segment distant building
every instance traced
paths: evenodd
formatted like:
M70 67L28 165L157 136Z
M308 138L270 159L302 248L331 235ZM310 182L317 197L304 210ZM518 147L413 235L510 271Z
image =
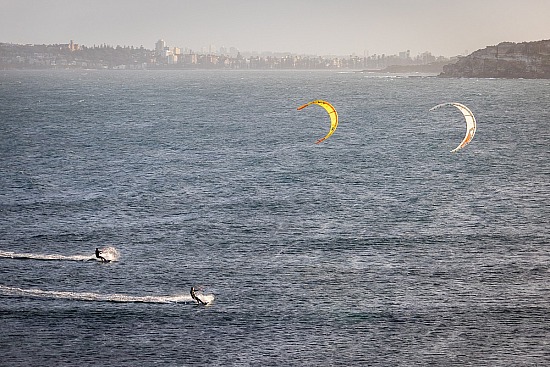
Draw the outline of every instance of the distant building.
M73 42L73 40L70 40L69 47L69 48L71 51L75 51L79 50L79 45Z
M155 47L156 55L160 56L163 55L164 51L166 47L166 43L164 40L160 39L155 45Z
M195 65L198 63L198 59L197 54L191 53L187 53L189 54L183 54L181 58L182 63L188 65Z
M406 59L406 60L410 59L410 50L406 50L408 51L399 52L399 58L402 59Z
M230 47L229 52L229 56L233 58L238 58L236 57L240 54L239 53L238 49L234 47Z

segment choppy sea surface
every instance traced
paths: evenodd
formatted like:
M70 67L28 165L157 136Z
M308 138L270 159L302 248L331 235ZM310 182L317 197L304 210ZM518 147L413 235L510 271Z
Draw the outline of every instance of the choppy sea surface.
M0 364L4 366L193 366L543 366L550 362L550 80L439 79L434 77L359 73L287 71L78 71L0 71ZM429 113L430 108L442 102L460 102L471 108L479 124L473 142L457 153L449 153L465 137L465 121L452 105ZM297 112L296 107L315 99L326 99L338 110L340 123L335 133L322 144L313 144L329 131L327 112L315 105ZM193 285L210 304L195 306L188 292ZM110 263L94 261L94 248L102 248Z

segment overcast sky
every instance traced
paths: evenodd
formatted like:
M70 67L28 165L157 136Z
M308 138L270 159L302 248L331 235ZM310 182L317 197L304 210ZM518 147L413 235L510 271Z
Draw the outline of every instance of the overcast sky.
M164 39L168 45L199 51L212 45L237 48L241 51L261 51L288 52L300 54L333 55L395 54L409 49L413 56L428 50L435 55L452 56L469 52L505 41L517 42L550 39L550 0L154 0L0 0L0 42L46 44L67 43L71 40L82 45L89 46L104 44L153 48L157 40Z

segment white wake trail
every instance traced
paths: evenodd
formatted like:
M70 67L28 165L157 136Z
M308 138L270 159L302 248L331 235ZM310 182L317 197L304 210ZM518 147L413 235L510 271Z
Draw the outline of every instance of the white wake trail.
M194 302L189 294L161 296L136 296L120 294L103 294L88 292L49 291L38 289L26 289L15 287L11 287L0 285L0 292L2 295L15 296L47 298L77 300L84 301L107 302L134 303L161 303L165 304L170 303L189 303ZM208 298L214 299L214 295L209 295Z
M96 257L92 255L70 255L46 254L24 253L18 253L7 251L0 251L0 257L6 258L21 259L49 260L60 260L79 261L83 261L92 260Z
M95 257L95 254L66 255L56 254L49 254L27 253L17 253L9 251L0 251L0 258L25 259L41 260L54 261L84 261L95 260L99 261L100 259ZM120 255L117 249L113 247L105 247L100 249L102 257L111 262L115 262L119 260Z

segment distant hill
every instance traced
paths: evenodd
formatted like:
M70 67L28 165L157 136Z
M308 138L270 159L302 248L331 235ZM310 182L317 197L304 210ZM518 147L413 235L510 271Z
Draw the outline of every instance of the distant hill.
M515 43L511 42L504 42L494 46L489 46L483 49L478 50L465 57L460 57L456 63L445 65L442 72L439 76L444 77L487 78L516 78L539 79L550 79L550 40L540 40L542 41Z

